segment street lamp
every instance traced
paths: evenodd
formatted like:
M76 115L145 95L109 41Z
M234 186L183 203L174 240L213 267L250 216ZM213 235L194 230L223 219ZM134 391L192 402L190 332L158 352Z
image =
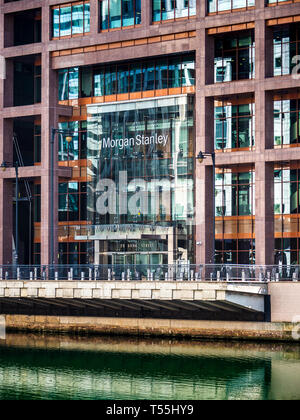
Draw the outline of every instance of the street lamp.
M54 165L55 143L55 138L56 134L61 134L66 136L66 140L68 143L68 148L69 150L69 145L73 138L74 134L72 131L53 128L51 128L51 154L50 159L51 171L50 196L50 209L51 213L50 222L50 264L55 265L54 250L54 211L53 213L54 205Z
M19 249L19 237L18 233L19 205L19 180L18 173L19 163L17 160L14 165L14 163L3 161L0 167L1 167L4 172L7 168L15 168L16 180L15 199L16 203L15 212L16 223L15 227L16 231L15 246L15 264L18 265Z
M213 251L212 263L215 264L215 171L215 152L209 153L204 153L200 151L196 159L201 163L208 157L212 157L213 169L213 184L212 188L213 194L213 224L212 222L213 230Z

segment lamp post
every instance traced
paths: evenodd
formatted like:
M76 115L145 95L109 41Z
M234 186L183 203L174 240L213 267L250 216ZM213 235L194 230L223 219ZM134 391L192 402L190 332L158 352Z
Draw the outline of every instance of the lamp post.
M15 199L16 203L15 212L15 218L16 220L15 225L16 232L15 243L15 264L18 265L19 251L19 237L18 233L19 227L18 223L19 215L19 180L18 173L19 163L17 160L14 164L10 162L3 161L1 165L2 170L4 171L8 168L10 168L14 167L15 169L16 178Z
M212 193L213 199L213 224L212 222L213 230L213 248L212 253L213 251L212 263L215 264L215 152L209 153L204 153L200 151L196 159L201 163L208 157L212 157L213 169L213 182L212 189L213 195Z
M53 128L51 128L51 138L50 142L51 146L50 165L51 166L50 183L50 209L51 213L50 220L50 264L53 265L55 264L54 249L55 248L54 243L54 211L53 213L54 205L54 166L55 144L55 138L56 134L61 134L66 136L66 140L68 143L68 155L69 153L69 145L73 138L74 133L69 130L65 130Z

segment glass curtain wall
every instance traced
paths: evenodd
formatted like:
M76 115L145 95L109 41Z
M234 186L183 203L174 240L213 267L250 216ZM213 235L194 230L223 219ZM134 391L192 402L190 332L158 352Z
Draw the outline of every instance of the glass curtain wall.
M220 37L216 37L215 42L215 50L214 69L215 83L220 82L224 82L245 79L253 79L255 76L255 45L254 34L253 30L248 32L242 32L232 35L228 35Z
M91 254L92 262L104 264L168 264L181 261L188 263L194 262L193 233L194 207L194 184L193 180L194 150L194 131L193 96L181 96L94 106L88 106L88 179L87 192L88 222L90 226L89 239L94 244Z
M102 0L100 4L101 4L101 30L115 29L137 25L141 23L141 0Z
M196 0L152 0L152 18L153 22L158 22L168 20L172 20L180 18L187 18L196 15Z
M192 89L195 85L195 58L194 54L185 54L178 56L174 56L163 58L157 58L150 60L136 61L124 63L116 65L96 66L88 66L79 68L59 69L59 101L75 99L96 96L107 96L119 94L127 94L152 90L177 89L175 93L169 90L168 94L193 93Z
M236 264L251 264L255 263L255 242L254 238L255 228L255 173L252 169L241 173L242 169L219 169L216 174L216 199L215 203L216 227L216 251L217 261L221 263Z
M251 149L255 144L255 103L233 105L215 101L215 150L238 149Z

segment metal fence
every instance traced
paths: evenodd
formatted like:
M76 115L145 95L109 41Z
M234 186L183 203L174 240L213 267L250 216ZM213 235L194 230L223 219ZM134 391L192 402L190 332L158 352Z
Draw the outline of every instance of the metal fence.
M94 281L218 281L259 282L282 281L300 281L300 265L286 266L230 265L194 265L181 263L174 265L46 265L27 266L4 265L0 266L0 280L30 280L34 281L41 280L53 280L57 281L61 280Z

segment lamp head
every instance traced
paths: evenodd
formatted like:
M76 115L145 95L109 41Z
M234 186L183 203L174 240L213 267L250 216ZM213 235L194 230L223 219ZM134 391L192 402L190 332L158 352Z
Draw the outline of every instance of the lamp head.
M7 163L4 161L2 162L0 168L1 166L3 173L5 171L7 167Z
M202 163L205 158L206 158L202 152L200 151L197 157L197 160L200 162L198 163Z
M73 138L71 135L67 135L66 138L67 143L70 144L72 142Z

